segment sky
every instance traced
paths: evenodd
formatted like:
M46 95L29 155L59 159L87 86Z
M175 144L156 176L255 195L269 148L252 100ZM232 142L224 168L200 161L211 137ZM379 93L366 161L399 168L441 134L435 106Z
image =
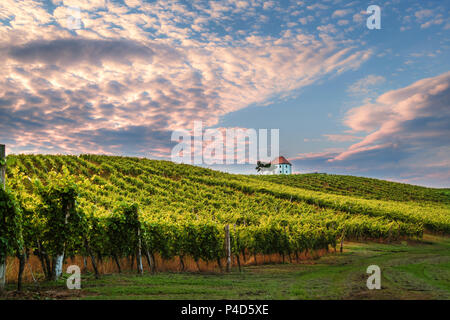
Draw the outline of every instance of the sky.
M157 159L170 159L175 142L171 140L172 131L192 129L194 121L202 121L205 128L229 128L280 129L280 154L290 160L294 173L321 172L364 176L433 187L450 187L450 1L288 1L234 0L212 1L71 0L25 1L0 0L0 143L6 144L8 153L82 154L87 153L135 156ZM381 10L381 29L368 29L366 21L372 15L366 12L369 5L377 5ZM215 169L238 173L255 173L254 164L242 165L210 165Z

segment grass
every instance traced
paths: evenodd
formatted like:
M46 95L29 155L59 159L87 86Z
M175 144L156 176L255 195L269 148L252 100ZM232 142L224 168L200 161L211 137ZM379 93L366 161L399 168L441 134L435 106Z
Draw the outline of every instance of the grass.
M242 274L235 270L230 274L169 273L147 274L140 276L135 274L105 275L98 280L89 275L83 275L81 291L66 290L64 280L54 283L41 283L39 290L30 284L26 286L25 292L21 294L10 292L6 298L39 299L181 299L193 300L198 299L450 299L450 238L429 235L425 235L424 240L419 242L405 242L394 244L360 243L347 243L343 254L333 253L313 261L306 261L302 264L285 264L244 267ZM373 264L380 266L382 275L381 290L368 290L366 286L367 277L366 268Z

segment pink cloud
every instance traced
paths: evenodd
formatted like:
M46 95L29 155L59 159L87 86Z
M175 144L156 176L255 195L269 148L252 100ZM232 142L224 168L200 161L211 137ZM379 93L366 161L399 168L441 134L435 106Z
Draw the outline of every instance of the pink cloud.
M362 139L362 137L352 135L338 134L326 134L324 135L329 141L338 142L343 142L356 141Z
M352 94L366 94L366 95L370 93L372 88L375 86L385 82L386 79L382 76L376 75L371 74L357 81L350 86L349 87L347 91L351 93Z
M329 148L325 150L320 152L301 153L294 157L287 159L290 161L312 159L328 159L335 156L341 152L345 150L341 148Z
M340 9L335 11L334 11L332 15L333 18L340 18L345 16L351 13L353 11L350 9Z
M344 123L355 132L365 132L369 133L359 142L354 144L330 161L343 160L362 152L401 145L419 145L421 140L433 139L440 146L448 142L450 123L450 112L448 105L450 94L450 71L441 75L431 78L422 79L405 88L390 91L378 97L376 102L349 110Z

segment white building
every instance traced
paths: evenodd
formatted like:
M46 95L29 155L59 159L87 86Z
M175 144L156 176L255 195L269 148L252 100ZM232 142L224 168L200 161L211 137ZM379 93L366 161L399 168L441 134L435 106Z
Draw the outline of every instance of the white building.
M292 174L292 166L290 162L285 158L282 156L279 157L271 162L271 168L272 166L274 167L272 173L273 174Z

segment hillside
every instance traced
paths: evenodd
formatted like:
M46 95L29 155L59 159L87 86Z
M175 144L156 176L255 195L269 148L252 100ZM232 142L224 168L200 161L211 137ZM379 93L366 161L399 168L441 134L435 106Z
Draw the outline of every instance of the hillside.
M393 242L397 247L401 240L419 240L425 232L450 235L450 206L439 190L420 188L421 195L411 195L411 186L360 178L345 179L340 185L338 176L333 176L328 183L332 192L319 188L321 177L313 176L316 182L307 184L301 176L270 177L235 175L193 166L139 158L90 155L9 155L7 159L7 191L2 197L10 195L16 210L7 212L15 219L8 231L10 269L7 279L17 279L20 267L15 244L23 246L30 255L28 262L35 272L34 276L25 272L29 278L51 279L55 269L55 259L64 251L65 267L77 260L79 265L89 256L89 269L96 277L102 274L133 270L139 265L152 272L222 270L226 262L225 227L229 225L232 259L232 266L242 268L267 261L301 263L305 259L316 259L341 245L345 241ZM399 195L410 193L409 201L395 201L386 199L405 200ZM375 184L365 190L360 187L367 181ZM64 207L68 199L75 199L74 206ZM380 184L384 187L382 192L373 192ZM434 194L432 202L423 195ZM329 271L335 272L336 265L332 264ZM354 264L358 249L351 258ZM366 262L365 250L360 259ZM435 274L440 275L444 271L436 270ZM344 250L341 260L347 256ZM380 196L381 200L372 198Z
M360 215L381 217L403 222L424 223L429 229L448 232L450 224L449 206L438 202L448 202L448 197L440 195L439 190L412 186L365 178L326 176L330 188L323 190L319 188L323 175L307 175L277 176L271 177L234 175L189 165L175 164L171 162L128 157L116 157L91 155L73 156L31 155L8 156L7 175L11 176L14 168L28 176L46 180L51 170L61 171L62 166L66 166L71 174L78 178L81 187L81 205L90 211L94 202L96 214L101 215L113 210L119 201L138 202L145 217L171 219L177 222L180 218L191 219L212 218L224 223L241 224L258 224L260 219L278 221L286 219L291 220L315 219L318 214L342 217L351 214L358 218ZM402 199L402 195L408 195L413 202L407 202L372 200L376 196L385 199ZM427 193L436 203L422 201ZM411 193L416 189L421 191L415 195ZM365 199L353 197L363 195Z
M264 175L258 176L259 179L289 186L335 194L344 195L368 199L391 200L398 201L433 202L450 204L450 189L438 189L388 181L370 178L345 175L340 175L321 173L311 173L307 174L281 175Z
M251 255L256 262L257 255L274 255L292 260L312 252L321 252L337 246L341 240L363 240L390 241L421 238L424 232L450 234L450 205L437 201L392 201L368 199L305 189L295 186L297 176L281 178L295 182L280 183L256 176L234 175L189 165L175 164L171 162L128 157L88 155L75 156L65 155L9 155L7 159L7 185L23 213L23 225L15 230L23 230L24 246L41 257L44 271L44 260L64 249L67 257L84 256L115 259L120 271L118 258L134 256L140 247L152 268L156 269L155 261L164 261L178 257L183 270L187 258L220 263L224 256L225 226L230 225L231 250L239 265L241 258L244 263ZM63 223L66 210L72 210L70 223ZM75 206L64 207L68 199L74 199ZM18 233L16 241L23 241Z

